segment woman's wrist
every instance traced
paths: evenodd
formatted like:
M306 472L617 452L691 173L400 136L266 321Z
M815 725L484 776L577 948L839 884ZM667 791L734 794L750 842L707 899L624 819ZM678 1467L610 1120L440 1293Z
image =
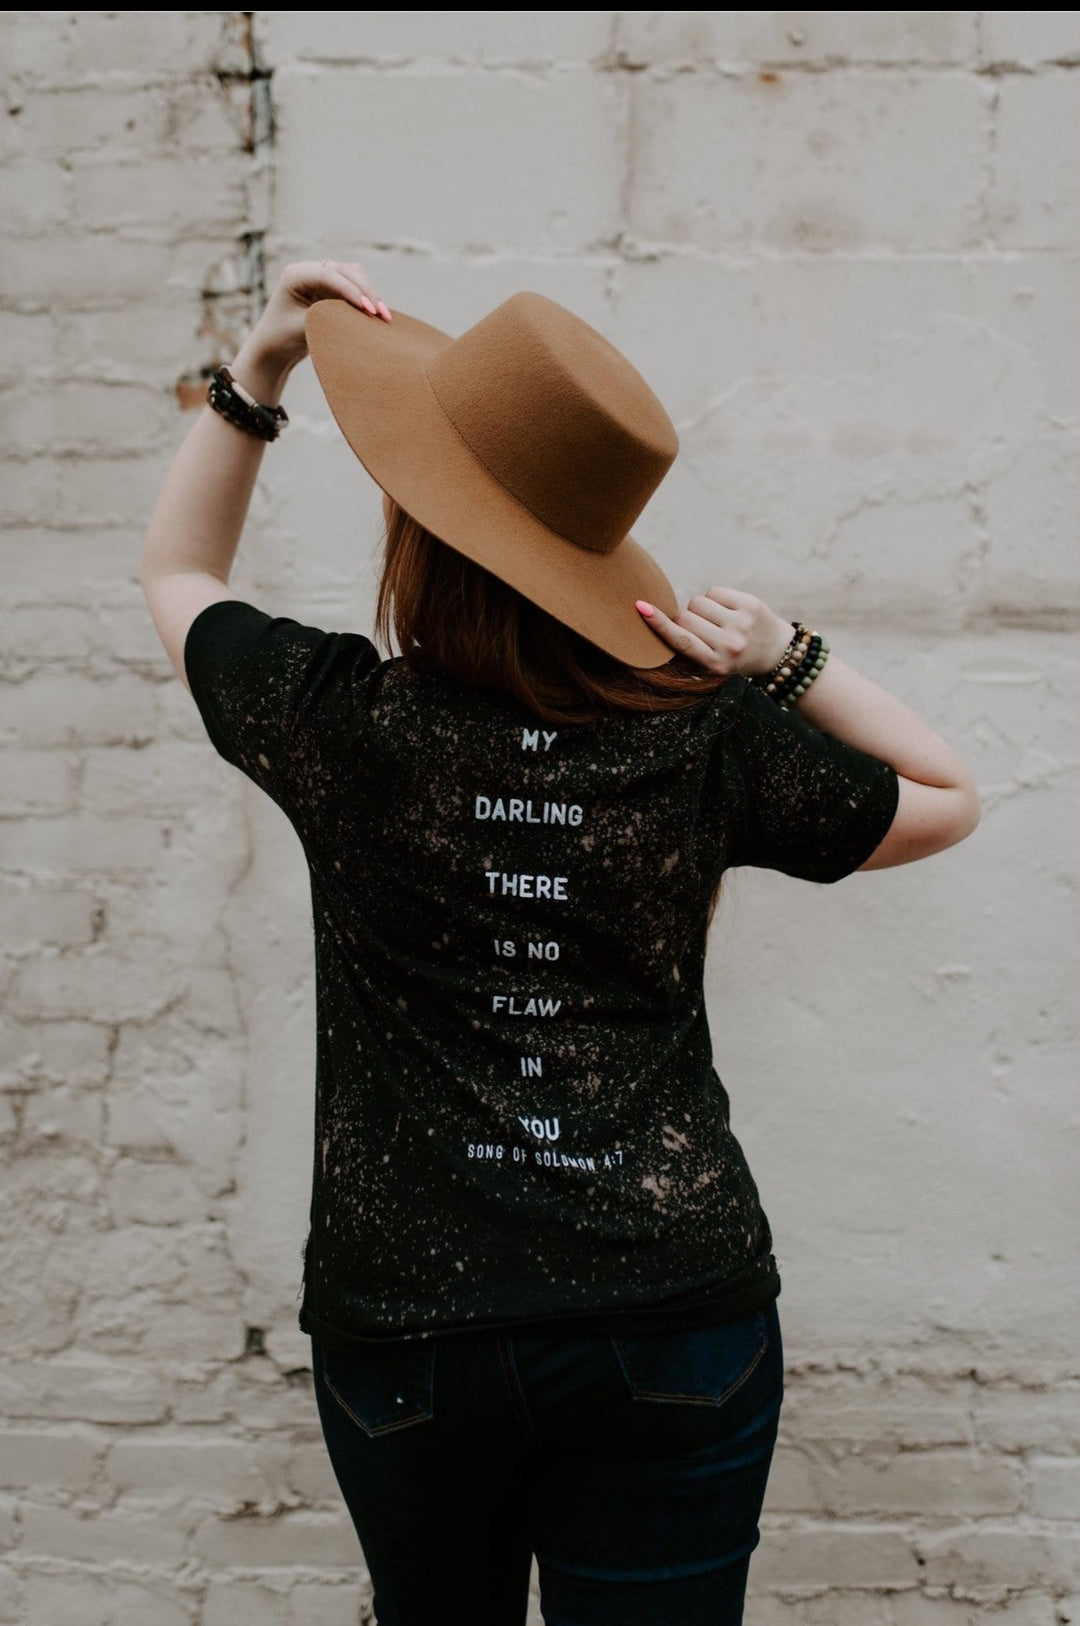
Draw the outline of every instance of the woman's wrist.
M232 362L228 364L233 377L262 405L273 406L279 403L289 374L300 358L287 359L278 351L269 347L256 328L243 343Z
M745 676L758 681L774 671L796 640L798 624L770 611L771 626L766 626L753 643L755 653L751 666L741 668Z
M771 641L767 641L763 658L765 662L753 675L760 675L770 671L777 665L791 641L794 623L774 613L773 618L774 624Z

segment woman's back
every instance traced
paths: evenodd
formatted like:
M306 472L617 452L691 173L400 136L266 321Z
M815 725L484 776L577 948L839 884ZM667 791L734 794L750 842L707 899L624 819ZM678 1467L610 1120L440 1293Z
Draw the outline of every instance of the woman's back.
M750 862L825 881L854 870L881 840L896 807L894 770L802 724L737 674L698 705L658 712L611 711L593 723L551 727L512 699L383 659L364 636L326 632L234 602L212 605L194 622L184 651L190 683L217 746L279 802L298 832L310 867L318 976L318 1064L313 1203L301 1324L327 1341L394 1336L625 1312L676 1319L684 1309L729 1314L776 1294L770 1235L714 1067L702 985L709 906L724 869Z

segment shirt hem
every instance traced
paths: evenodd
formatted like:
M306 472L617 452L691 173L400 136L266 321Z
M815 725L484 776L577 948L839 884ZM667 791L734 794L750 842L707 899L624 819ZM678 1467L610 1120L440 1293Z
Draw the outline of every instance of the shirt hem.
M570 1315L508 1318L371 1335L351 1333L302 1306L298 1319L300 1328L316 1343L341 1352L376 1345L380 1346L470 1334L557 1336L631 1335L663 1329L682 1330L741 1319L775 1300L782 1289L776 1263L771 1260L766 1272L750 1282L717 1284L716 1294L696 1295L694 1304L645 1306Z

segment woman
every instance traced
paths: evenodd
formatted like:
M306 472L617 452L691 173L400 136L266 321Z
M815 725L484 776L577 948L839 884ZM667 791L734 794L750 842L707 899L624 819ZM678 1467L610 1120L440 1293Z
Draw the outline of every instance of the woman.
M328 1449L372 1576L380 1626L522 1623L534 1552L548 1626L688 1626L739 1622L780 1409L783 1366L772 1241L712 1060L702 987L706 932L724 869L750 863L821 883L922 858L966 837L979 821L978 793L957 754L905 706L829 652L827 641L745 593L717 586L680 609L664 575L628 532L678 450L670 419L634 368L590 327L539 295L516 295L456 341L384 306L359 265L293 264L171 466L147 538L142 577L154 623L218 750L280 804L299 834L310 869L317 962L317 1089L312 1198L300 1324L312 1336L315 1391ZM403 654L384 661L368 639L266 615L226 586L264 444L281 427L283 382L308 349L344 436L383 489L388 528L377 623Z

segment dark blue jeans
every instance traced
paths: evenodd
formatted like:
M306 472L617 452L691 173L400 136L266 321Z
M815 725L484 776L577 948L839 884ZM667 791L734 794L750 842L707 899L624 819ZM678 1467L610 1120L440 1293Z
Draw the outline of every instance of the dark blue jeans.
M372 1577L377 1626L523 1626L532 1554L536 1553L545 1626L738 1626L783 1397L783 1356L776 1302L744 1319L688 1331L659 1330L614 1336L468 1333L346 1354L313 1345L315 1393L330 1458Z

